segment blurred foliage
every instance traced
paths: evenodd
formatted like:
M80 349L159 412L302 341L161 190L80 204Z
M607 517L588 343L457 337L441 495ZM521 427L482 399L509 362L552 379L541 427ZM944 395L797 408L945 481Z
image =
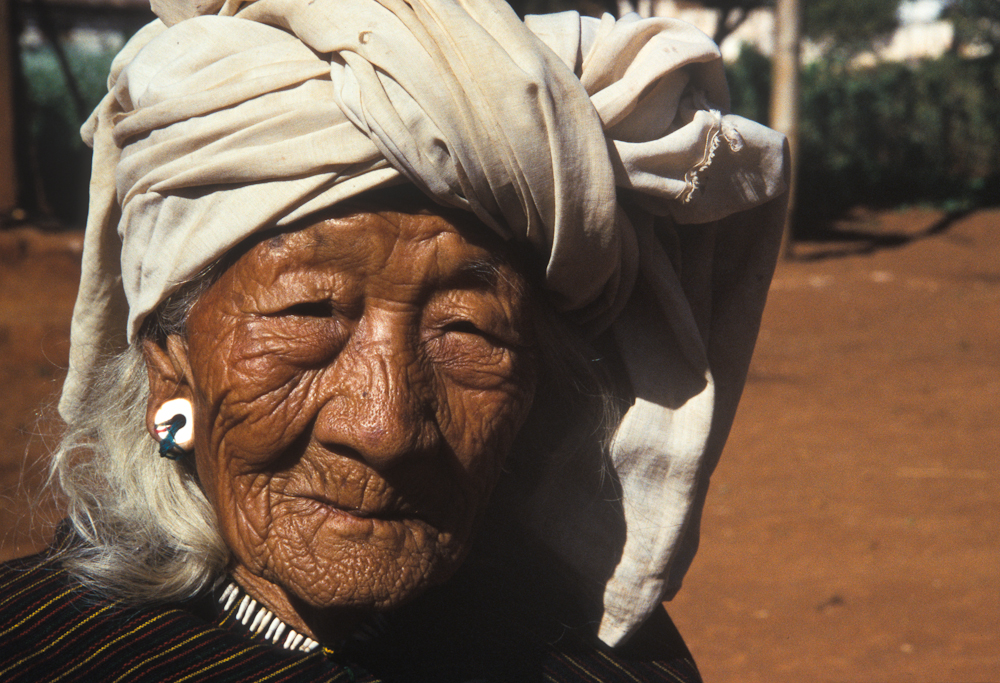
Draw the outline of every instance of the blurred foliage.
M857 204L884 206L921 202L965 206L995 203L1000 196L1000 125L1000 50L972 61L952 55L913 64L887 63L864 69L851 67L847 59L832 59L808 65L802 76L801 162L799 172L798 226L812 225ZM79 138L80 118L53 52L47 47L22 50L21 59L28 90L25 105L33 180L41 209L64 222L80 225L85 220L90 151ZM757 121L768 121L771 69L769 59L750 48L744 48L739 59L728 67L733 110ZM67 56L87 113L95 106L105 91L105 80L114 52L95 53L67 47ZM543 4L563 0L532 0ZM537 9L556 9L548 4ZM955 0L954 4L978 0Z
M955 27L955 48L974 46L980 44L992 46L995 52L1000 46L1000 0L948 0L941 16L952 21Z
M891 33L898 27L898 11L901 0L801 0L803 13L803 31L806 36L818 41L830 41L836 50L850 52L869 47L875 37Z
M718 15L712 37L715 42L721 44L725 38L743 23L751 11L761 8L774 6L774 0L698 0L697 4L709 9L717 11Z
M1000 196L1000 118L1000 54L966 61L951 54L913 64L885 63L869 68L847 68L843 62L820 61L803 70L800 130L800 167L798 171L797 226L814 226L858 204L883 207L912 203L933 203L953 209L998 203ZM768 121L769 59L747 48L729 69L734 111L757 120Z
M51 48L45 47L22 50L20 58L27 89L26 115L29 153L34 194L40 210L63 222L82 225L86 218L88 195L87 179L90 174L91 151L81 140L79 132L83 117L93 109L106 91L106 80L115 51L97 53L70 48L65 50L77 88L83 99L84 112L80 112L72 97L55 54Z
M817 41L829 42L835 50L851 53L870 46L872 39L891 33L899 25L897 16L901 0L800 0L803 17L803 31L805 35ZM695 4L719 12L713 38L719 44L745 20L752 10L775 6L775 0L694 0ZM987 3L1000 4L997 0L953 0L957 2Z
M769 122L769 113L772 72L771 59L747 44L743 44L738 59L727 67L727 78L730 87L731 107L733 111L752 120L764 123Z
M618 9L617 0L506 0L520 17L531 14L542 14L574 10L585 16L599 17L606 13L617 15Z

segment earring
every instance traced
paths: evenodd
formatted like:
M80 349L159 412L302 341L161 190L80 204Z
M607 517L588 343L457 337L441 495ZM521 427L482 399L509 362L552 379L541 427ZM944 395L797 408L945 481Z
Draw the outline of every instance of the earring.
M154 418L154 429L159 442L159 456L173 460L177 460L187 454L193 446L193 410L191 402L186 399L172 399L165 402L157 411Z

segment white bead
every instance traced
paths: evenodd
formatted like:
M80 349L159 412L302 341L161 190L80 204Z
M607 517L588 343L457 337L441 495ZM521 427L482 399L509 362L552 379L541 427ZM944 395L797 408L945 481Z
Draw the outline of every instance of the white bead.
M243 625L247 625L251 618L254 614L256 610L258 605L256 600L251 600L241 621Z
M234 602L238 599L239 595L239 590L235 584L231 584L232 591L229 595L223 607L223 611L228 611L232 606Z
M242 621L243 616L249 603L251 599L249 595L245 595L240 604L237 611L236 618L238 621Z
M236 585L232 583L227 585L218 601L225 606L227 599L231 596L233 592L237 590ZM224 607L225 610L229 608Z
M263 631L271 620L273 615L269 610L263 609L258 614L251 626L251 630L255 635Z

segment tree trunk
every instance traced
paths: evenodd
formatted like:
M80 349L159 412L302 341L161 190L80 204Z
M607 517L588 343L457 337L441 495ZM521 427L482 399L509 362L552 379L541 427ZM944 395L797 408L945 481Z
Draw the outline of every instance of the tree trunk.
M16 56L15 48L16 42L13 33L13 23L11 15L13 0L0 0L0 216L6 215L16 208L17 198L17 183L15 157L13 76Z
M788 210L782 242L782 255L792 256L792 216L794 211L798 154L798 119L800 92L799 80L800 64L800 43L802 19L800 0L777 0L775 12L775 42L773 60L773 80L770 107L770 124L772 128L785 134L788 140L791 156L791 168Z

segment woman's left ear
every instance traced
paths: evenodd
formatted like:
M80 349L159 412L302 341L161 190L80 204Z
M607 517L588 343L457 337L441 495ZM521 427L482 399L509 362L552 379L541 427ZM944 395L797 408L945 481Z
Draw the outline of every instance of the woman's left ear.
M192 396L188 380L186 348L181 339L169 336L163 347L152 340L144 340L142 344L150 390L146 411L146 426L151 435L160 445L159 452L161 456L177 460L192 450L194 445L194 422Z
M157 409L154 418L154 436L159 442L159 456L171 459L179 459L191 451L194 445L193 432L193 407L190 401L184 398L176 398L167 401Z

